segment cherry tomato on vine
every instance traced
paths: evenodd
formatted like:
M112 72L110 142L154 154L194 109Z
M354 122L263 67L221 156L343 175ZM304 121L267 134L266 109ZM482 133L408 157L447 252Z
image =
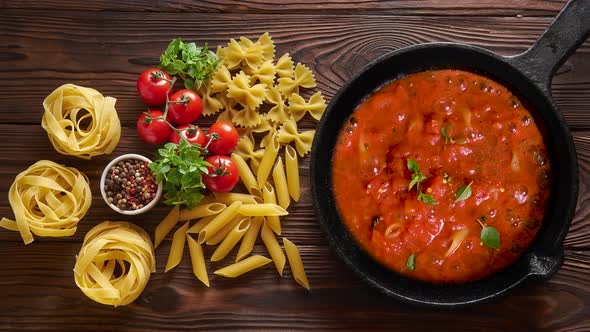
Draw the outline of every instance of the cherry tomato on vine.
M199 95L194 91L186 89L181 89L172 94L169 99L168 110L168 114L171 120L177 125L188 124L194 122L202 115L203 109L202 101Z
M137 131L139 135L142 140L148 143L155 144L161 144L165 143L168 139L172 130L168 125L163 119L163 113L158 110L150 110L142 114L139 118L137 122Z
M209 146L208 149L212 154L225 155L229 154L238 144L239 136L238 132L234 126L229 122L224 121L220 121L215 123L209 128L208 132L209 140L214 136L218 137L212 141Z
M180 136L174 129L170 134L169 141L176 144L179 144L181 138L181 134L189 143L194 144L198 144L204 148L206 139L205 134L198 126L192 125L183 125L176 128L180 132Z
M137 80L137 89L142 99L147 103L151 105L161 105L166 103L166 94L170 86L170 82L171 78L169 74L157 68L150 68L141 73Z
M227 192L232 190L237 184L239 180L239 172L237 167L232 159L226 156L215 155L207 158L206 162L210 163L213 167L208 167L209 171L209 174L202 174L203 181L207 189L213 192Z

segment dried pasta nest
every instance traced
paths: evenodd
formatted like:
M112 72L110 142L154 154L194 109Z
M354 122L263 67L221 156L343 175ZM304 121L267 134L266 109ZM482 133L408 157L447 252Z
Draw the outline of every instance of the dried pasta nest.
M116 306L129 304L135 300L142 292L150 279L151 273L155 271L154 247L148 235L142 228L127 222L116 222L106 221L91 229L86 235L81 249L77 256L74 271L76 284L88 297L99 303Z
M87 177L76 169L71 167L67 167L48 160L40 160L18 175L9 190L9 201L15 215L15 221L3 217L0 223L0 227L15 231L19 231L25 244L29 244L34 241L33 234L40 236L55 237L72 236L76 231L78 222L84 217L92 202L92 196Z
M42 120L42 126L47 131L49 139L56 150L62 154L76 156L83 159L89 159L94 156L111 153L119 142L121 131L121 125L115 107L116 98L105 97L96 90L71 84L64 84L56 89L44 100L43 105L45 110Z

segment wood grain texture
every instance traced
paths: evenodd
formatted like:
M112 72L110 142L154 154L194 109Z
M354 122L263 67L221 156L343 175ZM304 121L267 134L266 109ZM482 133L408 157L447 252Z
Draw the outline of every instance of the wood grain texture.
M250 13L282 13L295 12L338 13L351 11L365 13L387 13L401 15L483 15L488 16L515 15L538 16L542 15L555 16L566 0L466 0L458 2L454 1L422 0L387 0L383 1L375 0L350 1L342 0L326 0L318 1L312 0L282 1L278 2L269 0L206 0L202 1L188 0L146 0L112 1L105 0L75 1L68 2L57 0L42 1L28 0L11 1L3 0L0 4L0 9L5 8L37 10L49 9L87 11L135 11L198 12L231 13L241 12Z
M305 63L314 70L320 91L329 98L337 91L339 87L371 61L389 52L405 46L426 42L463 42L482 46L503 54L516 54L525 51L550 23L550 18L495 18L401 17L364 15L332 16L298 15L281 15L278 20L265 15L183 14L183 21L178 21L175 14L155 14L149 13L133 16L123 13L42 11L33 13L17 10L8 10L0 13L0 20L4 22L6 33L0 36L0 63L5 70L0 71L0 102L3 106L0 110L0 123L38 123L42 115L42 99L59 85L68 82L92 86L104 94L118 98L117 109L124 125L133 125L139 113L147 108L137 96L135 85L136 75L148 65L157 64L158 58L170 39L176 36L217 45L237 36L235 32L253 38L268 30L277 43L277 53L290 52L295 60ZM590 79L590 64L587 60L590 45L588 41L564 65L554 79L554 96L570 127L576 130L590 129ZM150 29L143 28L146 21L150 22Z
M566 260L560 271L549 282L529 282L495 302L453 311L409 307L382 295L365 284L339 260L329 246L317 223L309 189L309 157L301 161L302 200L288 209L291 214L283 219L283 234L299 246L312 289L309 293L294 283L287 266L284 277L280 279L271 265L235 280L214 276L211 270L230 263L233 257L209 266L212 288L206 289L192 274L187 251L181 264L170 273L163 273L171 235L156 252L158 268L142 296L132 305L115 309L89 301L75 285L72 268L84 234L102 220L131 220L152 233L169 208L161 204L148 215L127 218L113 212L99 197L98 179L104 165L114 156L134 151L152 157L156 148L142 142L135 133L135 123L140 112L147 109L135 92L135 80L139 72L158 61L158 56L171 38L176 36L216 45L241 35L253 38L268 30L276 41L278 54L288 52L315 71L319 89L329 100L339 87L369 62L395 49L424 42L448 41L475 44L509 56L525 51L547 26L566 0L470 0L328 1L208 0L202 1L174 0L0 1L0 141L0 216L13 217L6 195L15 176L38 159L49 159L78 168L89 176L94 197L91 209L74 236L67 238L40 238L26 247L17 233L0 229L0 295L0 331L165 331L288 330L351 331L590 331L590 111L590 42L586 42L560 69L553 82L553 95L574 134L580 169L580 187L576 214L564 244ZM89 86L118 99L117 108L123 127L121 142L112 155L86 161L55 153L40 125L43 98L59 85L69 82ZM305 119L301 128L313 128L316 122ZM206 128L213 120L204 119L198 122ZM264 248L258 243L255 251L264 254Z

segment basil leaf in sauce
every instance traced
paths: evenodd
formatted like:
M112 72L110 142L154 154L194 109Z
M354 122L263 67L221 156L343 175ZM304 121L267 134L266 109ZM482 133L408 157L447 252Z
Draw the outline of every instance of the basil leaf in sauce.
M500 249L501 245L500 235L497 229L493 227L489 226L484 226L481 231L480 236L481 241L487 246L494 249Z
M426 180L427 177L424 175L420 173L416 173L412 175L412 179L408 187L408 192L409 190L410 192L414 185L418 185L425 180Z
M470 197L472 193L471 186L473 182L472 180L468 185L464 185L460 187L456 193L455 203L456 202L465 200Z
M417 162L416 161L409 158L407 160L407 166L408 170L409 170L414 173L418 173L419 171L419 166Z
M421 192L419 192L418 198L419 202L421 199L425 204L429 205L433 205L437 203L433 196L428 194L425 194Z
M408 258L407 260L406 267L411 270L414 270L415 268L415 254L411 254Z

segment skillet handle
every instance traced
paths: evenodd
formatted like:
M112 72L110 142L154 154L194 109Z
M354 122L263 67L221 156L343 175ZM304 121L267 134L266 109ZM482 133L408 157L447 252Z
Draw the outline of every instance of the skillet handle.
M528 50L521 54L508 58L509 62L521 71L545 92L549 93L550 89L551 79L555 72L576 49L587 39L590 34L590 1L586 0L570 0L542 35Z

